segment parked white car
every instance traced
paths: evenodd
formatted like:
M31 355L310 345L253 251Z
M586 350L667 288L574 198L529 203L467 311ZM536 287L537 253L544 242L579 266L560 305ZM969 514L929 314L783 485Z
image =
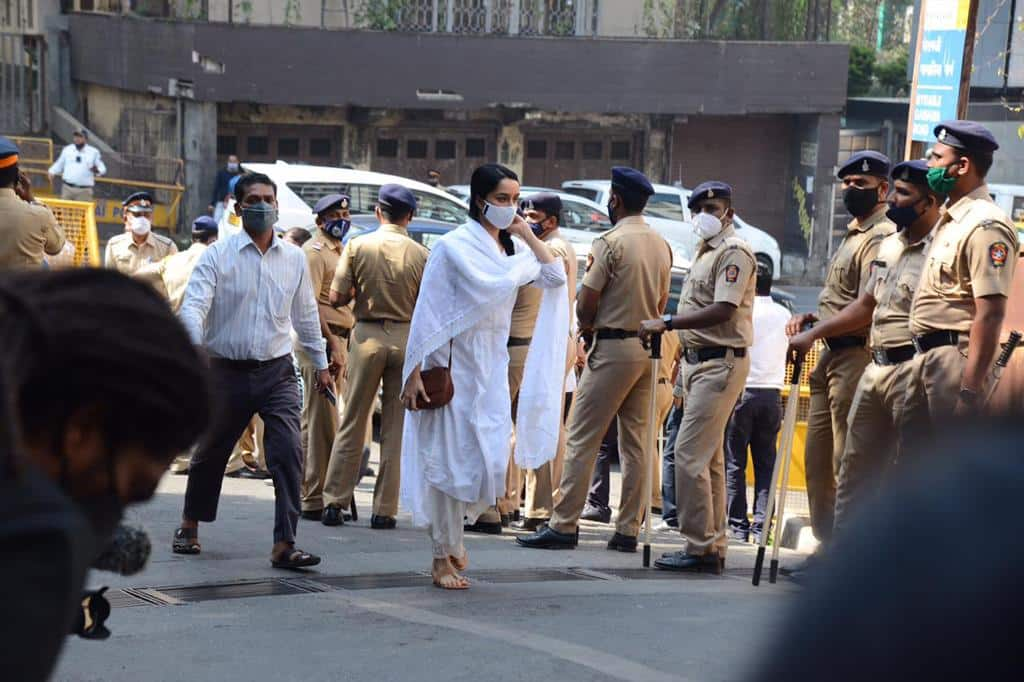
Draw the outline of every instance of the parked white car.
M330 193L344 193L351 197L351 211L355 215L372 213L381 185L392 183L403 185L411 190L418 202L417 216L457 225L467 221L466 205L464 201L443 191L421 182L398 176L359 170L279 162L273 163L242 163L247 171L268 175L276 184L280 218L275 228L282 231L295 227L304 227L311 230L316 226L312 208L319 199ZM231 234L241 229L240 221L234 216L234 199L229 202L221 223L222 234Z
M651 221L658 219L684 224L687 232L685 236L680 235L677 240L691 245L691 253L695 253L697 239L690 222L690 213L686 203L692 190L661 184L654 184L655 194L650 197L645 213ZM743 221L740 215L735 215L734 222L738 235L750 244L758 261L770 267L774 279L778 279L781 272L781 252L777 240L764 231ZM573 180L561 183L563 191L578 195L602 205L607 203L611 184L609 180Z

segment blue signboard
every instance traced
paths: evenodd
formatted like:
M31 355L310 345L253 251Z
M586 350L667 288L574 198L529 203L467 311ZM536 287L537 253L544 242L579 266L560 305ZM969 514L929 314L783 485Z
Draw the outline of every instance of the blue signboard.
M970 0L928 0L923 3L924 11L923 19L924 23L916 69L916 84L912 104L912 125L911 136L913 140L934 142L933 128L941 121L956 118Z

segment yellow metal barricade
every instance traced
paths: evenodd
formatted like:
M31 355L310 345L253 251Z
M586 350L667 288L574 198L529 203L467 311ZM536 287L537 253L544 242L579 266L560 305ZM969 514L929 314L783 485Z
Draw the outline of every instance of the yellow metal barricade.
M97 267L101 265L94 203L88 202L74 201L41 196L40 201L51 209L65 233L68 243L74 247L70 256L61 255L50 259L51 264L61 265L64 258L68 258L74 266L90 266Z

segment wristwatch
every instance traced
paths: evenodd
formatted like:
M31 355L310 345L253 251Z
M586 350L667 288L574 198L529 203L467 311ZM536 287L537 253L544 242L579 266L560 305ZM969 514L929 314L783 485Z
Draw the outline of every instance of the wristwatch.
M662 318L663 323L665 324L666 330L673 330L673 314L665 314Z
M960 401L967 406L973 407L977 404L978 398L978 393L965 387L961 387L958 396Z

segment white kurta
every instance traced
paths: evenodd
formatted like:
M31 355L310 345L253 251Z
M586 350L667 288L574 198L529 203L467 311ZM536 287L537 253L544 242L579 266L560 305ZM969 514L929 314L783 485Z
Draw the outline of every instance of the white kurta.
M542 266L527 246L516 238L516 255L506 256L479 222L471 221L442 237L434 246L427 262L411 325L403 376L403 383L417 364L424 370L448 364L450 351L454 399L443 408L405 413L402 453L401 504L411 512L415 527L431 525L428 485L466 504L491 505L503 489L512 431L512 423L507 371L509 359L507 348L512 311L518 287L531 283L545 290L537 323L551 327L550 339L565 339L568 332L566 277L561 258ZM523 387L530 381L534 393L544 398L533 403L545 406L537 419L547 425L549 410L552 426L539 429L540 435L531 447L555 452L560 415L562 374L564 367L564 344L553 344L562 352L540 353L528 358Z

